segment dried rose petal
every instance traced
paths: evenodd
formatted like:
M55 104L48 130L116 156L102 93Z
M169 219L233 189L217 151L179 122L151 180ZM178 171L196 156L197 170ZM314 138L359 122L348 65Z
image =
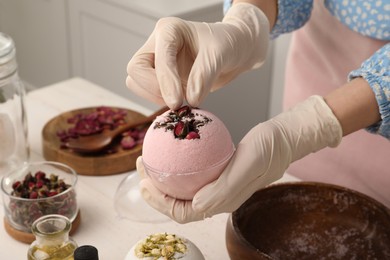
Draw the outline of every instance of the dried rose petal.
M59 193L56 191L49 191L47 195L49 197L51 197L56 195Z
M30 193L29 197L30 199L34 199L38 198L38 192L34 191Z
M189 106L184 106L180 108L176 111L176 112L179 118L186 116L190 113L191 110Z
M45 178L46 176L47 175L43 172L41 171L39 171L35 173L35 177L37 180L41 180Z
M188 140L195 139L199 139L200 137L200 136L197 132L193 131L192 131L188 133L186 137L186 139L190 139Z
M175 125L174 132L175 137L183 139L184 138L185 138L188 132L188 124L189 123L180 121Z
M44 183L44 182L40 180L39 179L35 185L35 187L39 189L43 187Z
M134 148L137 144L134 138L128 135L128 136L123 137L121 141L121 145L123 149L130 149Z
M39 198L43 198L48 197L47 192L48 194L47 190L47 186L46 188L41 188L43 189L38 190L38 194Z
M12 186L13 190L18 191L18 192L21 191L22 187L22 183L20 181L16 181Z

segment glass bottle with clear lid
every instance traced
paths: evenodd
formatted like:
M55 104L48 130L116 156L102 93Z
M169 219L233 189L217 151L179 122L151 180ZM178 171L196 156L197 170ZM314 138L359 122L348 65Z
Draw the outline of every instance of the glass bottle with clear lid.
M27 122L25 108L25 88L18 75L17 70L17 65L15 53L15 46L13 40L7 35L0 32L0 141L1 145L0 154L0 175L2 175L6 172L15 168L23 162L28 161L29 157L29 148L27 136Z
M54 214L41 217L32 223L32 233L35 235L36 239L30 246L28 252L28 260L74 260L74 252L77 248L77 244L69 235L72 225L69 219L61 215Z

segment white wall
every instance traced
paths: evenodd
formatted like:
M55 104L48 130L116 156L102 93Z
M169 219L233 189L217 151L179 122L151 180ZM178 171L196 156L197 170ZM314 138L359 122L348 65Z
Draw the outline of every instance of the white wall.
M68 54L67 19L66 12L66 1L34 0L0 0L0 31L7 33L13 38L16 46L16 54L19 67L19 73L25 81L34 86L44 86L70 77L70 58Z

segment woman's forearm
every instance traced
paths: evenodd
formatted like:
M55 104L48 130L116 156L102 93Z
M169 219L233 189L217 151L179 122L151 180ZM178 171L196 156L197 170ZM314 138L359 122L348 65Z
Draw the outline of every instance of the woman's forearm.
M369 126L381 120L378 105L374 93L365 79L361 78L355 78L341 87L333 91L326 96L324 98L326 102L333 112L340 123L343 131L343 136L344 136L361 129Z
M378 105L373 92L365 79L361 78L355 78L341 87L325 96L325 100L341 124L344 136L363 128L367 127L381 120ZM271 31L275 24L278 13L278 0L233 0L233 5L242 2L253 4L262 10L269 20Z
M277 0L233 0L233 5L237 3L243 2L252 4L256 6L262 10L267 17L270 25L270 29L271 31L276 21L277 16L278 12L277 7Z

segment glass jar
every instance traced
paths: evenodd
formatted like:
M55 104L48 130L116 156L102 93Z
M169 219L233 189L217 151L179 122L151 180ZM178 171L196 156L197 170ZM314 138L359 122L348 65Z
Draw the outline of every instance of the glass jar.
M77 244L69 235L71 227L71 222L67 217L60 215L53 214L51 215L47 215L40 218L35 221L32 226L32 231L36 238L36 239L30 246L28 252L28 260L40 260L38 259L53 260L57 259L66 260L73 260L74 251L77 247Z
M27 123L24 100L25 96L25 89L17 73L17 66L14 43L12 39L7 35L0 32L0 142L1 146L0 153L0 175L11 170L20 165L20 163L28 161L29 157L29 148L27 136Z
M79 209L77 199L77 186L78 176L74 169L65 164L49 161L24 163L20 166L4 175L1 181L1 194L4 208L5 220L13 229L27 233L31 233L32 224L40 217L44 215L58 214L66 216L72 222L76 220ZM61 186L65 183L67 187L64 191L61 187L53 189L56 194L49 196L47 189L49 189L49 185L40 188L36 187L25 187L29 185L31 181L36 184L38 177L43 183ZM31 192L44 192L43 196L30 198ZM24 197L14 192L16 191L28 193ZM15 185L18 183L22 184L17 189ZM37 174L41 175L39 178Z

